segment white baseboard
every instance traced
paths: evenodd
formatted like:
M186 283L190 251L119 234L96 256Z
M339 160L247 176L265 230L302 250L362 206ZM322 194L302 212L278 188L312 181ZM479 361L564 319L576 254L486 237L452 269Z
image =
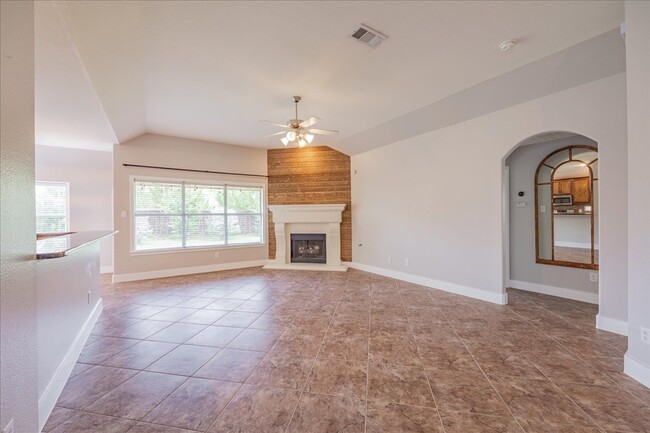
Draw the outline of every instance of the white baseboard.
M565 298L590 303L595 304L599 304L598 293L591 293L570 289L533 283L514 280L510 280L509 285L512 288L543 294Z
M621 335L626 336L628 335L628 322L620 320L603 316L600 313L596 315L596 328Z
M43 393L39 398L38 407L39 427L39 431L41 431L50 415L75 365L91 331L102 311L103 307L103 300L100 298L95 307L81 328L74 341L53 376Z
M650 388L650 366L644 364L625 354L624 361L624 372L635 380L647 387Z
M554 246L561 247L575 248L586 249L591 249L591 243L569 242L556 241ZM599 244L595 244L594 247L597 250L599 250Z
M263 266L267 264L269 260L256 260L239 262L225 263L209 265L179 268L165 269L153 271L140 272L123 274L113 274L112 281L115 283L168 277L195 274L243 268Z
M479 289L424 277L369 265L353 262L344 262L344 264L352 268L417 284L432 288L465 296L502 305L507 305L507 293L494 293Z
M100 269L100 273L103 274L109 273L113 273L113 266L101 266Z

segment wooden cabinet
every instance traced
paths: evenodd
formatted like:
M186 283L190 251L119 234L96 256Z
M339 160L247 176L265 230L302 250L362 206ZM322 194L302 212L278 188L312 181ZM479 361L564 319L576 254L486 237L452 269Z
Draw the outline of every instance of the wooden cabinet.
M575 178L555 180L553 182L553 195L571 195L574 204L583 204L591 202L591 182L589 177L584 177L582 178Z
M572 179L562 179L553 181L553 195L567 195L572 193L571 190L572 189L571 185Z
M572 188L573 204L591 203L590 178L577 178L572 180Z

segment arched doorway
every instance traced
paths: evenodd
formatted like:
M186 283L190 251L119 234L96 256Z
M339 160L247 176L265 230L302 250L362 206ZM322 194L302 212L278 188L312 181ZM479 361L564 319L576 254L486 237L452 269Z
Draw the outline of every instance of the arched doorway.
M504 225L504 276L505 286L594 304L598 304L598 283L599 223L597 161L598 143L586 136L571 131L548 131L524 139L512 149L504 159L503 205Z

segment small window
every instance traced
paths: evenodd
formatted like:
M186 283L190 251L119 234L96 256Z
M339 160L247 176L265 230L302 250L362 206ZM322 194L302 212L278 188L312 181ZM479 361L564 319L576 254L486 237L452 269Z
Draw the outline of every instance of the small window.
M46 233L65 232L69 231L69 184L62 182L42 182L36 182L35 192L36 200L36 233Z
M262 186L251 186L207 183L189 180L177 181L168 181L139 178L133 181L133 245L135 251L212 247L232 245L263 244L263 209L264 191Z

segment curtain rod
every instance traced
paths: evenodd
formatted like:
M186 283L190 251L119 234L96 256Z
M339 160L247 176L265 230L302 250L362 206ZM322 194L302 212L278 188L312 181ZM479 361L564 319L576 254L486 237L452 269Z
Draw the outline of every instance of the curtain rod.
M204 170L169 167L155 166L145 165L131 164L123 163L123 166L128 167L135 167L156 169L178 171L193 172L215 174L233 175L242 176L256 177L269 178L265 175L242 173L227 172Z

